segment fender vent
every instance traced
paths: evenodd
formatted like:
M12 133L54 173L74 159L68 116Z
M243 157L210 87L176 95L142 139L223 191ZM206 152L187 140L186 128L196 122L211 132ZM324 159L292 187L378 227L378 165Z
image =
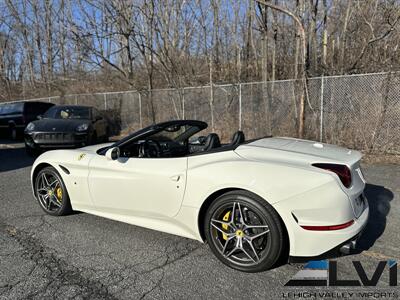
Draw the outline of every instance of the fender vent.
M64 170L62 171L65 172L68 176L70 173L70 171L65 167L61 165L58 166L62 169L60 170Z
M292 213L292 216L296 222L297 223L298 223L298 219L297 218L292 211L291 215Z

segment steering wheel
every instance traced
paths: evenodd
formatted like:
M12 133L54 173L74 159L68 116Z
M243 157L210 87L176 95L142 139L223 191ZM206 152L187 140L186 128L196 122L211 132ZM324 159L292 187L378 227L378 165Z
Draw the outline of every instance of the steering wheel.
M140 158L147 157L145 158L160 157L161 155L161 147L158 141L152 140L147 140L140 144L139 149L139 158Z

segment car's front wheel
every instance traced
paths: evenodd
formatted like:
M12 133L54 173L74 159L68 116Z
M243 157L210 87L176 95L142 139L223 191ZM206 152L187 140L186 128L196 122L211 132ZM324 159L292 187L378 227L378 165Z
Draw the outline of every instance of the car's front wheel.
M204 230L208 244L215 255L225 264L235 269L246 272L259 272L272 268L281 256L284 244L284 231L279 217L275 210L263 199L247 191L232 191L221 196L212 203L207 212L205 218L205 226Z
M51 167L46 167L40 171L36 177L35 182L35 194L40 205L45 212L51 215L57 216L66 215L72 211L68 194L64 183L61 177L55 168Z

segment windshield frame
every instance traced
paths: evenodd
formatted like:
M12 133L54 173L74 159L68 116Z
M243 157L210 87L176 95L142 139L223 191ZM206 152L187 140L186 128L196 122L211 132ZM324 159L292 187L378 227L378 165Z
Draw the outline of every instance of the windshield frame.
M192 120L175 120L173 121L169 121L148 126L148 127L141 129L126 137L106 147L100 149L96 152L100 155L104 155L107 150L111 148L118 147L120 148L137 141L141 139L145 139L164 130L169 127L177 125L184 126L191 126L183 133L177 137L180 141L187 140L192 136L208 127L208 124L202 121ZM184 133L189 134L187 137ZM197 128L196 130L190 130L195 128Z

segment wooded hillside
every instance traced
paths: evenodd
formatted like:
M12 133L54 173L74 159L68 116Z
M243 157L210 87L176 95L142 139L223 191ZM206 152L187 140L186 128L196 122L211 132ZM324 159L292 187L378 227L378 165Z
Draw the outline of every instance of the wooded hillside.
M305 71L306 77L396 70L400 70L400 0L266 0L270 7L253 0L73 0L2 0L0 4L0 100L17 99L85 92L191 86L227 82L240 82L299 78Z

